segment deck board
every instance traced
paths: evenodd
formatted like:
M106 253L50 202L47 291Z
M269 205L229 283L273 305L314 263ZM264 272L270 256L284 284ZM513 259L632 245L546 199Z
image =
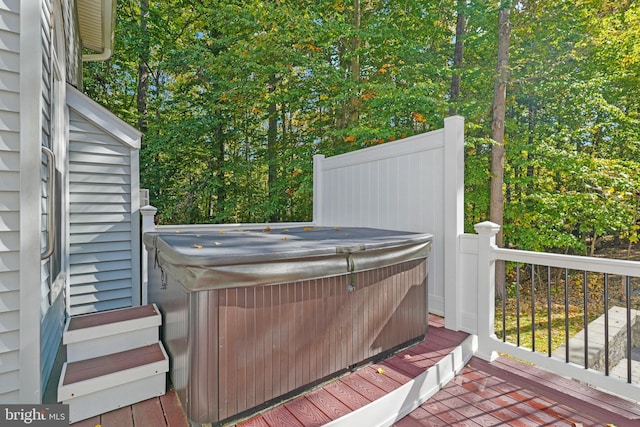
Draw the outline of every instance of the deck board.
M339 381L328 385L323 388L325 390L343 403L347 406L353 411L370 403L370 401L345 384Z
M331 419L336 419L352 411L342 402L327 391L323 389L317 389L304 397L317 407Z
M154 427L166 425L166 422L160 399L149 399L132 406L133 419L136 427Z
M111 411L103 415L100 421L101 425L108 426L130 427L134 427L134 421L132 412L134 407L128 406ZM96 425L97 424L92 424L92 427Z
M174 390L169 390L171 391L159 397L163 412L165 416L167 427L188 427L188 422L178 397Z
M294 399L293 401L289 402L284 405L305 427L310 427L321 426L333 420L325 414L322 410L315 406L312 402L305 398L300 399Z
M283 406L279 406L268 412L263 415L263 419L266 421L269 426L274 427L284 426L293 427L305 427L296 417L295 418L287 408Z
M610 423L619 427L640 425L640 406L635 404L513 360L502 357L491 363L473 357L455 378L422 405L394 425L399 427L462 426L486 426L490 425L533 426L549 425L558 426L603 426ZM420 374L440 360L468 336L464 333L449 331L443 328L441 319L432 317L426 340L383 361L365 367L274 408L268 410L236 425L244 427L316 426L337 419L367 404ZM73 427L94 427L99 424L103 427L147 426L162 427L187 427L188 423L175 391L171 388L166 395L74 424ZM123 421L128 417L133 424Z

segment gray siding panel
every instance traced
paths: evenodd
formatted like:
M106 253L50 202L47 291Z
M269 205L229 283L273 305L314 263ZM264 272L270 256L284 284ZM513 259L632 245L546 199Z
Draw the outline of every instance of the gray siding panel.
M132 222L132 202L131 191L138 191L132 187L131 148L123 144L108 133L71 108L70 113L70 145L69 156L70 178L70 213L71 291L70 298L72 315L130 306L135 299L133 293L137 285L134 278L136 269L132 262L135 257L132 243L134 226Z
M60 345L66 313L66 307L63 291L56 296L51 293L51 289L59 271L55 259L62 254L55 255L41 262L41 292L40 307L41 313L40 342L40 369L41 391L43 393L50 375L57 352ZM54 102L52 59L52 7L51 0L42 0L40 13L42 56L41 106L42 134L41 144L55 151L52 125ZM53 215L53 211L48 213L46 199L53 196L48 194L47 173L47 168L55 168L55 165L46 165L43 158L42 169L42 192L41 240L43 248L47 237L47 230L46 223L48 215ZM55 302L50 300L56 298Z
M20 138L19 133L20 127L19 102L20 38L19 31L20 27L19 0L0 0L0 225L0 403L14 403L18 401L20 379L19 372L20 366L19 343L20 308L19 289L19 255L20 243L19 232L20 186L19 163Z
M62 292L51 306L42 322L41 335L41 348L54 350L56 351L43 351L41 363L41 375L43 387L45 387L51 374L57 351L62 339L62 335L66 318L65 313L65 302L64 295Z

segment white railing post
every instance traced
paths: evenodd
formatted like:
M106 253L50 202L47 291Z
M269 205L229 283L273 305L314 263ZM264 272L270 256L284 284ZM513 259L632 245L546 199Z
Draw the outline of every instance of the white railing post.
M148 279L149 275L148 266L148 252L143 242L141 242L141 283L142 287L141 292L141 304L144 305L148 303ZM155 230L155 226L154 217L157 212L157 208L147 205L140 208L140 212L142 216L142 237L147 232L151 232Z
M496 236L501 227L497 224L487 221L474 225L474 227L479 236L478 245L477 316L477 322L478 348L475 355L485 360L490 361L495 360L498 356L491 341L496 338L495 331L495 260L493 251L496 247L495 242Z
M443 241L444 265L443 277L444 283L444 305L445 327L452 330L459 330L461 323L461 308L460 299L462 294L461 287L459 237L464 231L464 118L460 116L452 116L444 119L444 172L443 185L444 199L442 208L444 212L444 237Z
M323 192L323 179L324 175L322 172L325 156L321 154L317 154L313 156L313 216L312 221L317 225L325 225L323 222L322 213L324 201Z

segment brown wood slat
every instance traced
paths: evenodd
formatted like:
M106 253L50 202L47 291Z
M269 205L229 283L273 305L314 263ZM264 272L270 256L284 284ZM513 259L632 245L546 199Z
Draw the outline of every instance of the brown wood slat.
M350 408L351 410L355 410L370 403L370 401L346 385L338 381L329 384L323 388L337 399Z
M100 422L101 417L100 416L96 416L71 424L71 426L76 427L95 427L96 425L100 425L101 421ZM108 426L103 426L106 427Z
M154 316L158 314L158 313L152 304L141 306L133 307L84 315L71 318L68 330L70 331L119 322Z
M381 389L385 392L388 393L400 387L402 384L396 381L387 375L387 371L383 368L378 368L382 371L378 371L376 367L375 369L369 366L358 371L359 375L364 379Z
M291 427L304 427L304 425L299 421L283 406L279 406L268 412L263 415L263 419L272 427L280 427L284 426Z
M63 385L67 385L93 378L114 373L120 371L164 360L164 355L159 344L157 343L151 345L90 359L68 363Z
M159 397L162 408L168 427L188 427L189 425L186 415L174 388L170 388L165 395Z
M414 378L396 369L389 365L386 366L381 364L374 364L370 367L376 371L379 369L383 369L385 375L401 385L407 383Z
M627 401L570 380L564 379L558 376L534 367L520 364L505 358L500 358L498 363L491 364L476 358L472 358L469 364L494 376L502 378L567 405L583 413L588 413L600 419L609 419L612 424L623 425L631 419L637 419L640 426L640 407ZM526 371L522 367L526 366Z
M360 394L368 400L373 401L387 394L381 389L375 385L365 379L357 372L350 375L342 378L338 380L351 388Z
M587 406L580 411L566 404L565 400L557 399L552 395L529 388L529 384L523 384L512 371L519 369L527 371L529 367L525 365L515 368L518 362L510 361L515 366L507 371L482 360L476 365L473 358L459 375L420 407L395 425L403 427L441 425L462 426L487 425L534 426L548 425L559 426L574 426L580 424L585 427L605 426L608 422L618 426L631 426L640 425L637 419L614 418L608 413L606 418L601 418L598 412L597 402L593 402L594 406Z
M237 425L237 427L270 427L266 420L261 416L257 416L249 420L242 422Z
M415 378L426 370L425 369L420 368L409 362L397 355L396 355L378 363L385 368L385 367L394 369L399 372L411 378Z
M327 415L332 421L352 411L343 403L327 391L323 389L319 389L310 393L305 396L309 401Z
M330 418L308 400L304 398L298 398L300 399L295 399L289 402L284 405L294 417L306 427L319 427L331 421L331 418Z
M536 367L522 364L514 360L507 358L500 358L493 363L497 367L511 371L523 377L539 383L545 384L557 390L571 390L571 396L585 402L598 405L611 412L618 413L630 418L640 418L640 405L634 403L603 392L593 388L559 376Z
M166 422L159 399L149 399L132 406L132 412L135 427L153 427L166 426Z
M134 422L131 405L105 413L100 416L100 422L92 425L94 427L98 424L102 425L104 427L112 426L125 427L134 427Z

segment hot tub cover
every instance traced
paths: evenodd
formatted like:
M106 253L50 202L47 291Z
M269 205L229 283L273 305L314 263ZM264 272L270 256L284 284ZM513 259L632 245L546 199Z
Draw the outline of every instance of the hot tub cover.
M153 259L153 264L180 283L188 291L283 283L320 278L383 267L426 257L430 253L432 234L425 234L369 228L343 227L314 227L268 228L262 229L197 232L157 232L145 233L144 242Z

